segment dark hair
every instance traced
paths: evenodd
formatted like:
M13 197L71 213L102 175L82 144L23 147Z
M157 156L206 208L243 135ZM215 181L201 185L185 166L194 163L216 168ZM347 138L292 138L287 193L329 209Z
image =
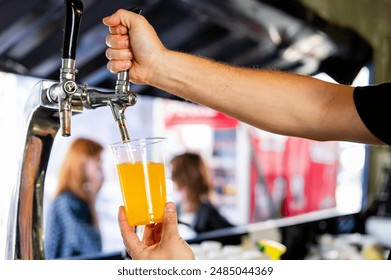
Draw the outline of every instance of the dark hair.
M186 152L186 153L176 156L171 160L172 174L171 174L173 182L177 185L179 189L187 188L187 196L186 198L190 206L191 210L195 210L199 205L202 200L207 197L212 189L212 184L210 174L207 166L205 162L201 156L197 154L193 153Z

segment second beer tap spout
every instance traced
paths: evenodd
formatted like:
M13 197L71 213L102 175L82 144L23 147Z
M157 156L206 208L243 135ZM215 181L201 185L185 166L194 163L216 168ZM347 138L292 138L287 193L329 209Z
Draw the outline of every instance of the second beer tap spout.
M130 106L136 105L137 100L137 96L135 93L128 91L128 86L126 83L123 88L117 86L115 92L105 92L94 89L89 89L84 87L83 91L80 96L80 102L84 108L89 109L93 109L104 106L109 106L112 112L113 116L118 128L122 141L130 140L129 133L126 124L125 110ZM76 94L73 102L75 102L79 95L80 94Z

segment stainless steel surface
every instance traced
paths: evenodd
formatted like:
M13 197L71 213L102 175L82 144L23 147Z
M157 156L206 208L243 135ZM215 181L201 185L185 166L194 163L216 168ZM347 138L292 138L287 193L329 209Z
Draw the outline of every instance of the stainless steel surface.
M128 74L127 70L123 71L122 71L117 74L117 78L116 82L115 91L118 93L125 93L129 91L130 91L128 79Z
M47 92L51 85L51 82L40 82L33 90L27 102L25 110L31 113L27 115L26 124L26 133L24 153L22 159L17 183L14 190L10 210L6 254L6 259L44 259L42 216L43 196L44 181L49 157L54 138L59 128L59 122L57 106L47 99Z
M117 103L112 102L110 106L112 110L114 118L116 122L122 141L126 141L130 140L129 132L126 125L125 110L128 107ZM137 101L136 95L130 91L130 86L128 74L128 70L124 70L117 74L117 79L115 89L115 93L119 95L125 94L129 94L129 100L130 104L128 106L134 105Z
M57 92L57 96L63 95L63 84L49 81L40 81L35 87L29 96L25 110L27 116L26 120L25 145L17 183L13 195L10 212L8 235L8 242L6 252L6 259L44 259L42 216L44 183L48 161L54 139L61 126L61 119L63 115L60 109L62 105L53 98L53 92ZM117 113L121 117L127 107L134 105L134 99L129 97L128 93L105 92L85 87L78 87L69 99L69 124L71 115L79 113L84 109L93 109L108 105L113 111L115 121L122 125L123 134L127 133L124 117L119 119ZM75 110L71 104L75 104Z

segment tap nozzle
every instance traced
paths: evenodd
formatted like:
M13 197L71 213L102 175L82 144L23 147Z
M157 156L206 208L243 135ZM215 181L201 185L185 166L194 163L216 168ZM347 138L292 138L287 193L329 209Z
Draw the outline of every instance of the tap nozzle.
M70 80L66 80L60 83L61 89L61 93L58 97L58 103L60 123L61 130L62 136L66 136L66 137L71 135L71 127L72 105L72 100L73 94L77 91L78 87L76 83L74 81Z
M121 137L122 141L126 141L130 140L128 130L126 125L125 110L128 106L132 106L136 104L137 98L136 94L130 91L130 87L128 79L128 74L127 70L123 70L117 74L117 79L115 89L115 95L120 96L124 94L128 96L128 102L126 102L126 106L120 103L113 101L110 104L111 109L115 120L117 124Z
M59 100L59 115L61 132L62 136L66 136L66 137L71 135L71 96L70 96L63 99L61 97Z
M112 101L109 105L111 109L120 134L121 138L122 141L126 141L130 140L130 138L126 123L125 110L127 107L119 104Z
M62 136L66 136L66 137L71 135L71 127L72 105L72 97L78 89L78 87L75 81L75 75L76 71L75 66L75 60L73 59L67 58L62 60L60 72L60 81L54 94L57 95L57 99L59 111L60 124Z

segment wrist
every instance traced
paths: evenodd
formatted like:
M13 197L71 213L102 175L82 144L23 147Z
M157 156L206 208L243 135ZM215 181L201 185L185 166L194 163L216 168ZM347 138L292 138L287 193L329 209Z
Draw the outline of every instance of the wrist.
M159 88L166 90L162 86L169 78L172 71L170 63L173 59L175 52L164 48L164 49L157 53L155 58L150 61L152 61L145 83L151 86Z

